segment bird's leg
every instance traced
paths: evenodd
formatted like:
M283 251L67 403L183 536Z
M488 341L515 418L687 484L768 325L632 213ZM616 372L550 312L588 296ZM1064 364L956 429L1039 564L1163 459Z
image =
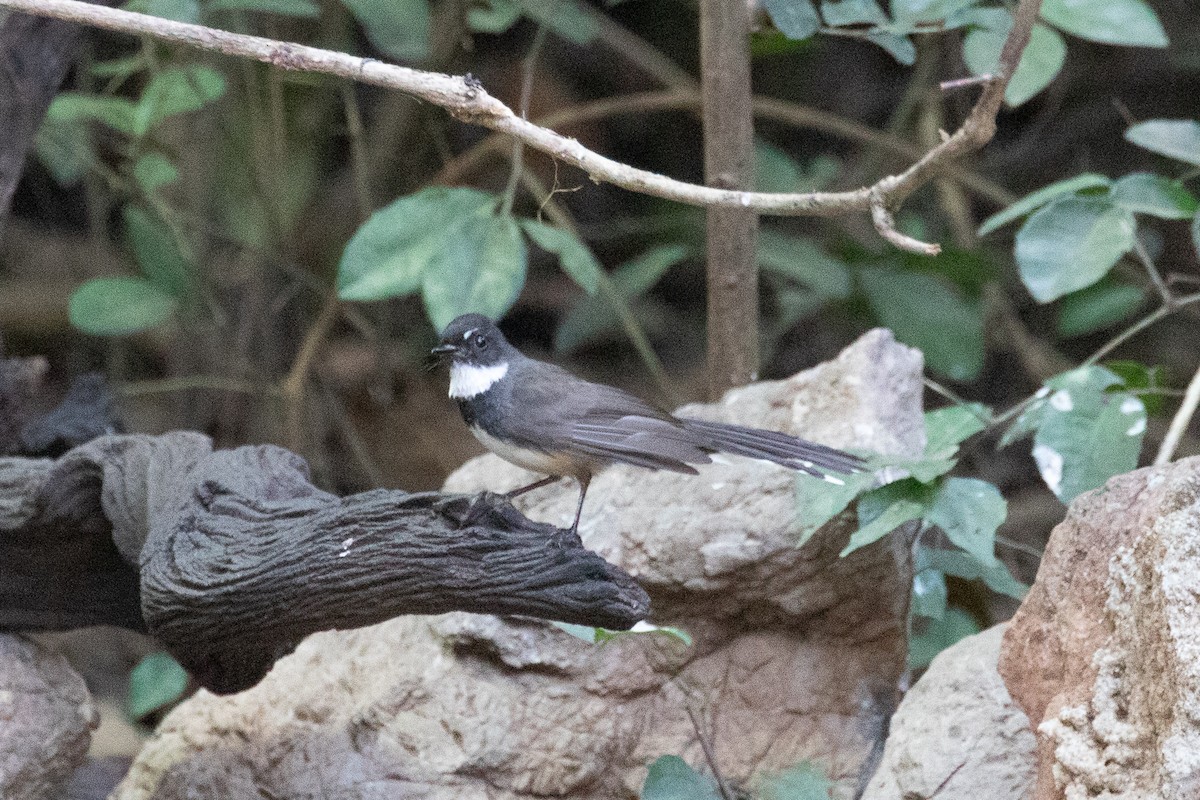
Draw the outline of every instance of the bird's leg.
M560 479L561 476L552 475L524 486L507 492L504 496L510 500L528 492L549 484Z
M571 529L571 533L577 535L577 530L579 523L584 502L590 481L591 477L589 474L578 478L580 486L580 496L575 517Z

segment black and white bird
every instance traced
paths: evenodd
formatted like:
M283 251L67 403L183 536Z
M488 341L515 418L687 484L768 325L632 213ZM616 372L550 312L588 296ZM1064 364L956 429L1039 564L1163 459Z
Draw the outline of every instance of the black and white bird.
M446 328L440 344L430 352L437 357L450 360L449 396L455 400L472 434L492 452L515 465L549 476L508 493L509 499L569 475L580 484L580 497L571 531L576 532L590 479L598 471L613 462L698 475L692 464L711 463L711 454L720 452L766 460L840 485L844 481L828 473L860 472L865 463L857 456L778 432L677 417L617 388L585 381L557 366L528 358L511 345L491 320L475 313L456 317Z

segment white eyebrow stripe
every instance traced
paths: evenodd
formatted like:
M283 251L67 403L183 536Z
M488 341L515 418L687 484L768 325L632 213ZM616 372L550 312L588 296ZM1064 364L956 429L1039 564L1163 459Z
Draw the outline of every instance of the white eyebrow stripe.
M463 338L464 341L469 340L472 335L476 333L478 329L471 329L464 333Z

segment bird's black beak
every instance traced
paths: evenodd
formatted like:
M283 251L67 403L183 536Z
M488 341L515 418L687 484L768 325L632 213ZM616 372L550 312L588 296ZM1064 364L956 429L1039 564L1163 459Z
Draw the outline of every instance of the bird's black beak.
M430 352L432 356L440 359L455 353L458 349L456 345L447 343L443 343L432 348Z

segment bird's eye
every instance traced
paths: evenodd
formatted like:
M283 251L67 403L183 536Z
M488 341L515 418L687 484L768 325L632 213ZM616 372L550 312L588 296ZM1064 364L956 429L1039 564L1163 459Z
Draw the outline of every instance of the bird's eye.
M488 343L486 337L482 335L477 335L475 338L475 345L480 349L486 349Z

